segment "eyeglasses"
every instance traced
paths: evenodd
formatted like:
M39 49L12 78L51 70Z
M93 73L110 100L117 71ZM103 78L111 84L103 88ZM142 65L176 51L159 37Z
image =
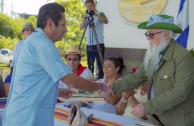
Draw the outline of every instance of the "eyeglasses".
M156 35L163 32L164 31L159 31L161 32L151 33L147 32L146 31L145 36L151 38L149 39L153 39L155 35Z
M67 61L72 61L73 60L75 62L81 60L78 58L66 58Z

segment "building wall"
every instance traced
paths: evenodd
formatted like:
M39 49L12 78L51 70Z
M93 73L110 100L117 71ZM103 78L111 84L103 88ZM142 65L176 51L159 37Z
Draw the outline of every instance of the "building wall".
M106 58L114 56L115 57L122 56L129 71L129 69L134 66L137 66L142 62L146 48L147 48L148 43L144 34L146 30L137 29L138 24L134 23L131 23L123 18L119 12L118 8L118 4L119 0L98 0L98 2L97 6L98 10L104 12L107 17L109 20L109 24L105 25L105 34L104 32L105 40L105 47L106 45L105 58ZM175 23L179 7L180 0L168 0L168 1L165 8L164 9L161 13L170 15L175 17ZM192 0L193 1L190 0L190 14L189 20L190 24L190 31L187 48L189 50L193 48L194 48L194 25L191 25L194 20L194 14L193 16L191 12L193 12L194 10L191 6L192 5L194 5L194 1Z
M145 53L145 49L139 49L123 48L111 48L107 47L105 51L105 59L111 57L123 57L124 63L127 69L127 71L131 71L133 67L138 67L141 63L143 59Z
M143 30L137 29L137 24L126 21L120 14L118 8L118 1L120 0L98 0L97 9L105 13L109 20L109 24L105 25L105 43L106 47L111 48L119 48L138 49L143 49L147 48L147 41L144 35L145 31L146 30ZM190 25L190 32L189 37L187 49L189 49L194 48L194 25L191 25L194 21L194 14L191 13L192 12L194 12L194 8L190 6L194 5L194 1L192 0L190 0L189 2L190 7L190 15L189 19ZM165 14L171 15L175 17L175 23L178 11L180 0L168 0L168 2L165 8L162 13Z

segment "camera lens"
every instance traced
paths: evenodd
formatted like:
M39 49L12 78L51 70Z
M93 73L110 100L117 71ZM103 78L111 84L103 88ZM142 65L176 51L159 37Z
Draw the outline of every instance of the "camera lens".
M86 10L86 14L90 14L88 15L93 16L94 15L94 11L92 10Z
M93 10L89 10L89 12L88 12L90 16L94 15L94 11Z

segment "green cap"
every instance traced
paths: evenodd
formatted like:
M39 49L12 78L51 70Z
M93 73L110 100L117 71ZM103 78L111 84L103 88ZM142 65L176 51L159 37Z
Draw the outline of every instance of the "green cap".
M141 29L159 29L170 30L176 33L181 33L182 31L182 30L178 25L174 24L174 17L167 15L161 14L163 15L151 15L148 21L146 22L144 22L138 25L138 28Z
M23 25L22 32L27 28L33 28L34 30L33 25L31 22L28 22Z

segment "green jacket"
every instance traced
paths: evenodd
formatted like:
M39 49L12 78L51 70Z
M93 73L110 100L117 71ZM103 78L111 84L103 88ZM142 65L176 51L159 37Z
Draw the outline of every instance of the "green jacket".
M146 75L142 64L138 69L135 74L131 74L127 75L121 80L113 83L113 92L118 93L130 90L137 87L141 84L146 80L148 81L148 85L149 89L148 94L148 101L143 104L146 113L149 120L151 120L155 124L161 125L159 123L151 114L156 114L160 121L166 126L194 126L194 58L189 51L188 51L181 46L175 41L172 39L170 44L163 56L160 62L159 67L155 72L153 77ZM153 83L154 94L154 98L150 100L150 89Z

